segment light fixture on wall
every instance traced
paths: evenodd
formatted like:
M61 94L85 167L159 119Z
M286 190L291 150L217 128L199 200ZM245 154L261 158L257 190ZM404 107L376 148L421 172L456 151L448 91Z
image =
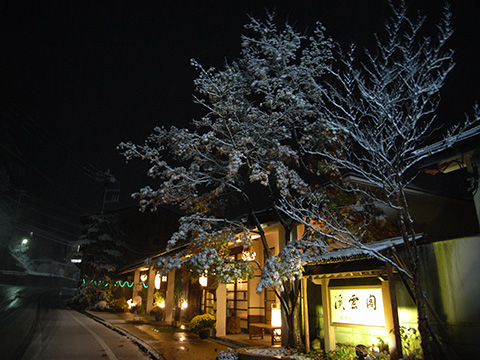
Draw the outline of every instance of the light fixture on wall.
M140 274L140 279L142 282L146 282L148 278L148 274L145 272L144 272Z
M187 300L183 299L181 303L181 309L184 310L188 308L188 304Z

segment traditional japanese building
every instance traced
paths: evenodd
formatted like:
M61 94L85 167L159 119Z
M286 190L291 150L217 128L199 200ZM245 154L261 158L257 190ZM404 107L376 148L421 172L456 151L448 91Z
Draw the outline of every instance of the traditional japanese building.
M456 146L446 148L445 143L435 144L425 150L435 153L419 166L419 174L406 193L418 236L422 284L428 296L428 315L434 328L450 351L467 359L480 352L480 305L477 300L480 296L480 232L479 228L480 218L479 166L478 131L463 139L458 139ZM304 277L302 281L302 331L307 348L315 341L327 350L333 350L337 343L355 345L360 344L401 347L391 330L395 328L417 329L416 307L410 295L411 286L400 270L360 249L339 248L304 264ZM255 277L224 284L209 278L190 281L180 269L161 276L153 264L148 265L142 260L124 269L122 273L129 276L133 283L132 298L145 294L147 312L153 307L155 291L161 291L164 299L165 321L169 323L182 320L187 321L200 312L214 314L217 322L216 336L221 337L240 331L254 333L264 324L264 330L275 332L281 326L276 319L279 303L271 289L256 293L261 271L256 267ZM368 246L379 253L402 257L404 244L400 238L378 239ZM265 256L260 240L255 239L248 252L232 243L231 254L238 260L254 257L263 267ZM264 230L272 254L278 254L283 245L282 227L275 223L264 223ZM169 255L165 253L158 253L153 258ZM303 233L300 226L294 234Z

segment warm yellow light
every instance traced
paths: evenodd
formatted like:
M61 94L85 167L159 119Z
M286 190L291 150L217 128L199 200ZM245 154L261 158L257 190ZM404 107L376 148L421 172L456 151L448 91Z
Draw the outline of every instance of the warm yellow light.
M248 250L244 250L242 253L242 260L247 262L252 261L254 261L256 257L256 255L255 251L251 250L253 251Z
M165 308L165 300L161 300L160 302L156 302L155 305L161 308Z
M130 300L127 300L127 302L129 309L130 309L138 304L134 303L132 299L128 299Z
M208 279L203 273L201 277L199 277L199 283L202 287L206 287L208 283Z
M154 285L157 290L159 290L161 285L161 276L158 272L155 276Z
M148 275L146 273L142 273L140 276L140 279L142 282L146 282L147 278L148 280Z
M164 275L161 277L161 281L163 282L167 282L168 278L166 275Z
M329 289L330 295L330 299L331 319L333 323L360 325L369 326L378 326L385 327L385 315L383 305L382 289L378 286L359 286L357 287L333 287Z
M281 327L282 322L281 315L281 309L276 307L276 305L272 305L271 314L271 325L277 327Z
M187 300L183 300L181 306L182 309L184 309L188 308L188 304Z

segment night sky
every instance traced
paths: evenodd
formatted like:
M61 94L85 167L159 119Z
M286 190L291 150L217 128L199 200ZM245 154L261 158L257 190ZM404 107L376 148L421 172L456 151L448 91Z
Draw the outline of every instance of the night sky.
M79 215L100 211L103 191L102 174L109 169L121 184L121 201L127 201L131 193L148 182L145 172L148 164L139 162L126 163L115 147L122 141L142 142L156 125L185 126L193 118L202 117L203 109L193 103L193 84L196 74L189 61L193 57L205 66L221 67L225 60L234 60L240 52L240 36L249 14L263 18L266 9L276 11L281 21L287 19L301 31L313 28L315 21L320 20L326 27L328 33L345 47L352 40L360 47L368 46L374 32L382 32L383 22L389 11L385 1L381 0L201 1L160 1L144 2L98 1L3 1L0 5L0 69L1 79L0 160L9 170L11 186L10 197L28 208L31 219L24 220L22 230L41 229L53 240L74 240L79 229L78 224ZM480 27L474 1L456 1L451 3L455 33L449 45L455 50L456 66L446 83L441 109L441 122L461 118L480 97ZM443 3L439 1L417 1L423 12L437 19Z

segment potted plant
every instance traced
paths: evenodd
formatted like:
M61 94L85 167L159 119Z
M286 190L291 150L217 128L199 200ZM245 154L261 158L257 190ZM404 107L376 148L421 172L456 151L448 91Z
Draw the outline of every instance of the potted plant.
M162 321L164 317L164 309L163 309L158 306L154 306L150 312L150 315L154 316L157 322L158 321Z
M210 335L211 330L215 328L216 324L216 320L214 316L210 314L201 314L203 315L198 315L193 318L190 322L189 327L191 332L199 334L200 338L205 339Z

